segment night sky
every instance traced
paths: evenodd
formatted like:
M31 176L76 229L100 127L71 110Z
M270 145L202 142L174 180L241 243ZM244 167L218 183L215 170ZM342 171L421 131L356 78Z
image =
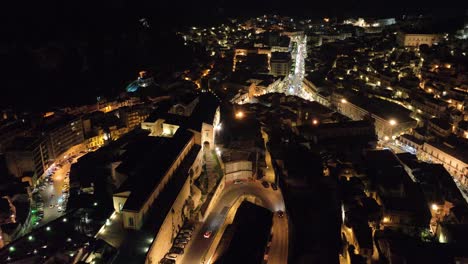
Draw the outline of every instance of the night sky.
M97 95L115 94L136 76L136 72L143 68L157 68L161 65L170 65L173 70L189 62L191 54L180 52L180 41L173 36L175 29L186 26L215 24L221 22L227 17L248 17L268 13L315 18L327 16L340 18L349 16L394 17L407 13L416 14L424 13L442 15L448 17L462 15L467 7L466 1L452 0L434 3L420 0L372 1L344 0L312 1L247 0L229 1L225 0L191 1L176 1L144 0L136 1L112 0L99 0L65 1L53 0L51 1L9 1L0 8L0 62L3 84L0 100L0 109L8 107L30 109L46 109L56 105L79 104L93 101ZM150 21L152 28L150 32L140 33L138 19L145 17ZM147 47L142 47L142 39L149 39L143 43Z

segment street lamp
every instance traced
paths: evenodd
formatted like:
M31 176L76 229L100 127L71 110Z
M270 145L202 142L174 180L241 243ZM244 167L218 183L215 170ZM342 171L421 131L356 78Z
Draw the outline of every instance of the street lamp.
M313 119L312 123L314 124L312 125L317 125L318 124L318 120L317 119Z
M393 127L397 125L397 121L395 119L391 119L389 120L390 128L390 137L393 138Z
M244 112L242 111L237 111L235 115L236 119L242 119L244 116Z

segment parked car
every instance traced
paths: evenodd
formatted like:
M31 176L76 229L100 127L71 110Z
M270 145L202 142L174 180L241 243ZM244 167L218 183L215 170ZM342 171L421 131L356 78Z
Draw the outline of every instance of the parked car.
M277 214L279 217L283 217L284 216L284 212L280 210L278 212L277 210Z
M243 181L239 179L236 179L234 182L234 184L243 184Z
M277 189L278 191L278 188L276 184L275 183L271 183L271 185L272 189L276 191Z
M160 264L174 264L176 263L174 259L164 258L160 261Z
M269 183L265 181L262 181L262 183L263 187L268 188L269 187Z
M189 241L185 239L179 238L181 239L177 239L173 242L176 244L187 244Z
M194 231L194 229L193 225L187 223L183 225L182 229L185 230L189 230Z
M185 239L189 241L191 240L191 237L188 235L181 235L179 234L176 239Z
M206 238L207 239L211 237L212 233L212 231L210 230L206 231L204 234L204 238Z
M181 230L180 232L181 234L185 234L192 235L193 231L189 230Z
M173 246L175 247L184 249L186 245L187 244L179 243L175 243Z
M168 255L167 253L165 257L169 259L176 259L178 255L173 253L169 253Z
M179 247L172 247L169 252L169 253L174 254L180 254L178 255L184 254L184 249Z

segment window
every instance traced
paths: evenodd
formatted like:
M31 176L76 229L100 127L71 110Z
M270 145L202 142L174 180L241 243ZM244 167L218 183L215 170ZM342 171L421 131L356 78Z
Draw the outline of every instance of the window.
M133 217L129 217L128 219L129 223L129 226L134 226L134 221Z

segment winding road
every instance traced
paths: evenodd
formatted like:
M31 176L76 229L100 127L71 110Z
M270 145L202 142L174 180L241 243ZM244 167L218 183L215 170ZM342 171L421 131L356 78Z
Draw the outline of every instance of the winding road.
M185 255L181 259L177 259L177 263L185 263L189 264L202 263L210 263L211 256L204 256L213 241L217 231L222 229L226 215L227 209L232 207L238 198L244 195L256 197L257 202L273 212L280 210L285 211L284 201L280 190L275 190L263 187L259 181L254 182L247 182L240 184L232 184L226 186L216 204L204 222L198 223L192 237L194 237L187 247ZM288 219L286 215L280 219L275 213L273 221L273 235L271 247L269 253L269 258L268 263L279 264L287 263L288 247ZM211 237L207 239L202 236L207 230L211 230L213 233Z

